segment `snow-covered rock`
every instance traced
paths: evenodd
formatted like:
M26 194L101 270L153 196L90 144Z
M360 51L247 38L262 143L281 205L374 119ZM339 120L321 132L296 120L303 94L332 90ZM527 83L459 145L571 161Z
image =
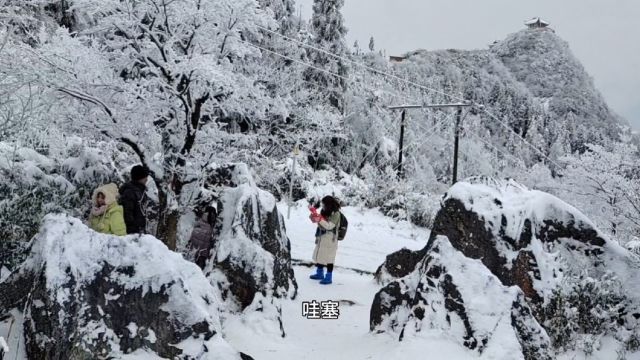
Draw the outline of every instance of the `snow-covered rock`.
M460 344L496 359L551 359L549 351L550 345L548 336L536 320L525 300L523 292L516 286L506 287L480 262L466 257L452 246L445 236L437 236L430 250L409 275L389 283L376 295L371 310L370 327L372 331L398 333L400 341L406 336L420 336L421 331L439 330Z
M256 310L263 311L264 307L273 305L277 314L280 308L276 299L294 298L297 291L297 285L291 264L291 246L284 227L284 220L276 206L276 201L273 195L257 187L246 165L242 163L214 168L205 185L219 194L217 204L218 216L213 235L214 242L210 258L204 270L211 283L219 287L223 298L228 304L227 309L235 312ZM282 328L280 316L274 317ZM264 311L265 316L274 312Z
M443 208L434 225L433 233L447 236L455 248L470 258L479 260L506 285L518 285L524 292L528 299L537 304L545 304L569 274L587 271L591 277L600 278L612 270L626 284L633 298L640 296L640 279L635 274L640 265L627 251L606 236L584 215L577 209L554 196L543 192L529 189L513 181L501 181L479 177L455 184L443 198Z
M493 332L485 330L488 322L500 329L500 313L512 313L511 323L505 325L515 341L508 346L520 343L522 356L527 359L549 356L545 349L568 346L571 338L577 333L601 335L613 333L624 347L638 335L629 335L637 327L640 316L640 280L637 276L640 263L632 254L605 236L580 211L549 194L529 189L517 183L486 178L472 178L456 184L445 194L427 246L418 252L404 251L389 255L376 274L378 280L385 286L376 297L372 309L371 330L394 332L431 326L444 326L466 346L483 352L489 350ZM559 328L576 319L576 323L565 336ZM447 315L446 322L433 320L442 313ZM452 313L457 315L456 321L449 320ZM598 318L602 321L590 322L588 318ZM594 284L608 284L609 288Z
M219 315L222 302L217 288L213 287L196 265L185 260L152 236L133 236L119 237L96 233L76 219L63 215L48 215L44 220L40 232L34 237L29 257L0 287L1 301L0 314L14 307L25 310L24 332L28 357L36 359L83 359L100 357L126 359L145 354L151 358L194 359L240 359L241 355L223 340Z

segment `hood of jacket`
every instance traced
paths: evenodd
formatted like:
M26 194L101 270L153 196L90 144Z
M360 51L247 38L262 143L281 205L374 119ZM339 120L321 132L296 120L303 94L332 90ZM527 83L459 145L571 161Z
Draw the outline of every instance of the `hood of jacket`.
M107 206L117 203L117 200L119 193L117 184L111 183L109 184L103 185L94 190L92 197L92 203L94 206L97 205L97 197L98 193L104 194L105 198L105 202Z

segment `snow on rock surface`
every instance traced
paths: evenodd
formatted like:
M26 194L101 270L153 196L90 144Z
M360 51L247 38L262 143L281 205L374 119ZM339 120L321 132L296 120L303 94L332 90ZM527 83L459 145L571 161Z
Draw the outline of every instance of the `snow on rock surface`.
M406 337L420 337L423 329L430 331L435 329L441 331L454 341L491 358L500 359L550 359L548 336L534 318L521 290L517 286L506 287L481 262L468 258L454 248L445 236L436 237L430 251L414 271L404 277L389 283L376 295L372 306L370 324L372 331L398 333L400 341Z
M210 258L204 270L212 284L220 287L223 300L229 305L225 307L232 312L244 312L248 314L255 310L279 323L279 328L283 331L280 315L280 306L277 299L294 298L298 289L291 264L291 246L285 230L284 221L276 206L276 201L273 195L257 187L247 166L243 164L232 164L212 169L205 186L219 194L217 205L218 215L213 234L214 242ZM274 311L265 310L265 307L272 307Z
M40 232L33 238L30 256L6 281L0 284L0 292L3 296L0 315L15 307L25 310L24 332L28 357L36 359L88 359L98 355L107 358L136 358L135 354L145 353L152 358L196 359L240 359L241 355L223 340L219 315L221 300L217 289L211 285L197 266L185 260L152 236L133 236L119 237L96 233L76 219L63 215L47 215L44 220Z
M423 250L413 252L406 250L389 255L375 276L385 286L376 296L371 311L371 329L377 331L397 333L402 337L429 326L444 327L464 345L482 352L490 350L492 335L486 326L490 324L509 333L510 346L520 343L522 356L527 359L551 356L546 351L552 346L566 345L566 339L558 335L558 312L550 312L560 301L578 318L601 316L611 322L606 330L598 324L581 324L570 331L600 334L627 333L638 325L639 312L640 280L637 276L640 263L632 254L605 236L580 211L549 194L529 189L515 182L480 177L468 179L453 186L442 199L442 208L436 217L429 242ZM620 285L614 290L623 292L617 301L620 307L602 310L612 313L603 315L598 307L599 299L572 293L577 283L585 282L592 284L604 283L612 278ZM511 314L511 322L502 326L498 319L501 313ZM614 292L604 288L603 296L611 299ZM447 313L446 321L434 317ZM621 336L620 341L625 344L629 339ZM482 300L493 305L483 307ZM554 334L550 345L548 334Z
M434 233L447 236L455 247L471 258L480 260L506 285L518 285L533 302L545 302L569 274L586 270L591 277L600 278L610 271L614 271L635 299L640 295L640 279L635 275L640 266L630 253L599 231L591 221L577 209L554 196L543 192L529 189L513 181L499 181L487 178L473 178L457 184L448 191L443 200L443 208L434 225Z

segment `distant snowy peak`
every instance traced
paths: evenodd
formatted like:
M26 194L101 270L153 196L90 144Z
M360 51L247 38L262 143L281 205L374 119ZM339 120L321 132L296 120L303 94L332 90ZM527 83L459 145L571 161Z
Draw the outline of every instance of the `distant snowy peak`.
M528 29L511 34L504 40L498 42L491 47L490 52L499 58L515 77L519 81L523 83L536 97L543 99L552 99L550 105L553 112L562 116L574 115L580 117L584 117L596 124L613 125L623 121L610 110L601 94L595 87L593 80L571 50L569 44L552 31L537 31Z
M394 70L404 77L434 89L481 104L496 117L509 123L512 130L547 153L551 153L551 146L555 142L572 151L584 150L587 143L603 144L611 140L619 140L622 132L629 124L611 110L594 84L593 80L570 49L569 44L552 31L544 29L526 29L510 35L501 41L497 41L485 50L441 50L433 51L419 50L408 53L402 61L393 63ZM489 133L495 136L492 142L503 143L510 134L504 133L494 121L484 115L472 131L479 134ZM432 102L450 101L452 97L439 94L430 94ZM519 147L521 143L511 145Z

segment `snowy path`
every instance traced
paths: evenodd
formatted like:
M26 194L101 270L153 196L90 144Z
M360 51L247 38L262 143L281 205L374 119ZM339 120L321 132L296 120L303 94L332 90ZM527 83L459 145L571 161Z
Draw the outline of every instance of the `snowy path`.
M404 247L415 250L421 249L425 246L429 236L429 230L416 227L406 222L396 222L389 218L382 215L379 211L370 209L344 208L343 212L349 221L349 227L347 237L344 241L340 242L335 266L347 267L372 272L382 263L387 255ZM287 233L292 245L292 259L311 261L311 255L315 245L314 241L315 225L308 220L309 211L303 202L296 208L291 208L291 219L286 219L287 205L282 203L278 205L281 212L285 217Z
M313 269L303 266L294 266L299 288L297 300L284 302L282 311L286 337L282 338L277 331L254 323L246 324L236 318L225 325L225 337L234 347L261 360L278 359L387 359L420 358L427 354L435 359L447 356L461 359L472 358L474 354L445 339L438 338L438 334L431 338L401 342L387 334L376 335L369 333L369 314L371 302L379 289L372 276L345 269L345 267L374 272L388 254L405 247L416 250L424 247L429 235L428 230L417 228L406 222L396 222L384 216L375 210L361 210L354 208L344 208L344 212L349 220L348 237L340 243L334 273L334 283L326 287L308 278ZM286 220L287 232L292 244L292 258L309 262L314 245L313 235L315 227L308 219L308 211L303 203L297 208L292 209L291 219ZM354 303L341 302L339 320L311 320L302 316L302 302L313 300L320 302L330 300L336 301L347 300ZM285 204L279 204L280 211L286 215L287 209Z

